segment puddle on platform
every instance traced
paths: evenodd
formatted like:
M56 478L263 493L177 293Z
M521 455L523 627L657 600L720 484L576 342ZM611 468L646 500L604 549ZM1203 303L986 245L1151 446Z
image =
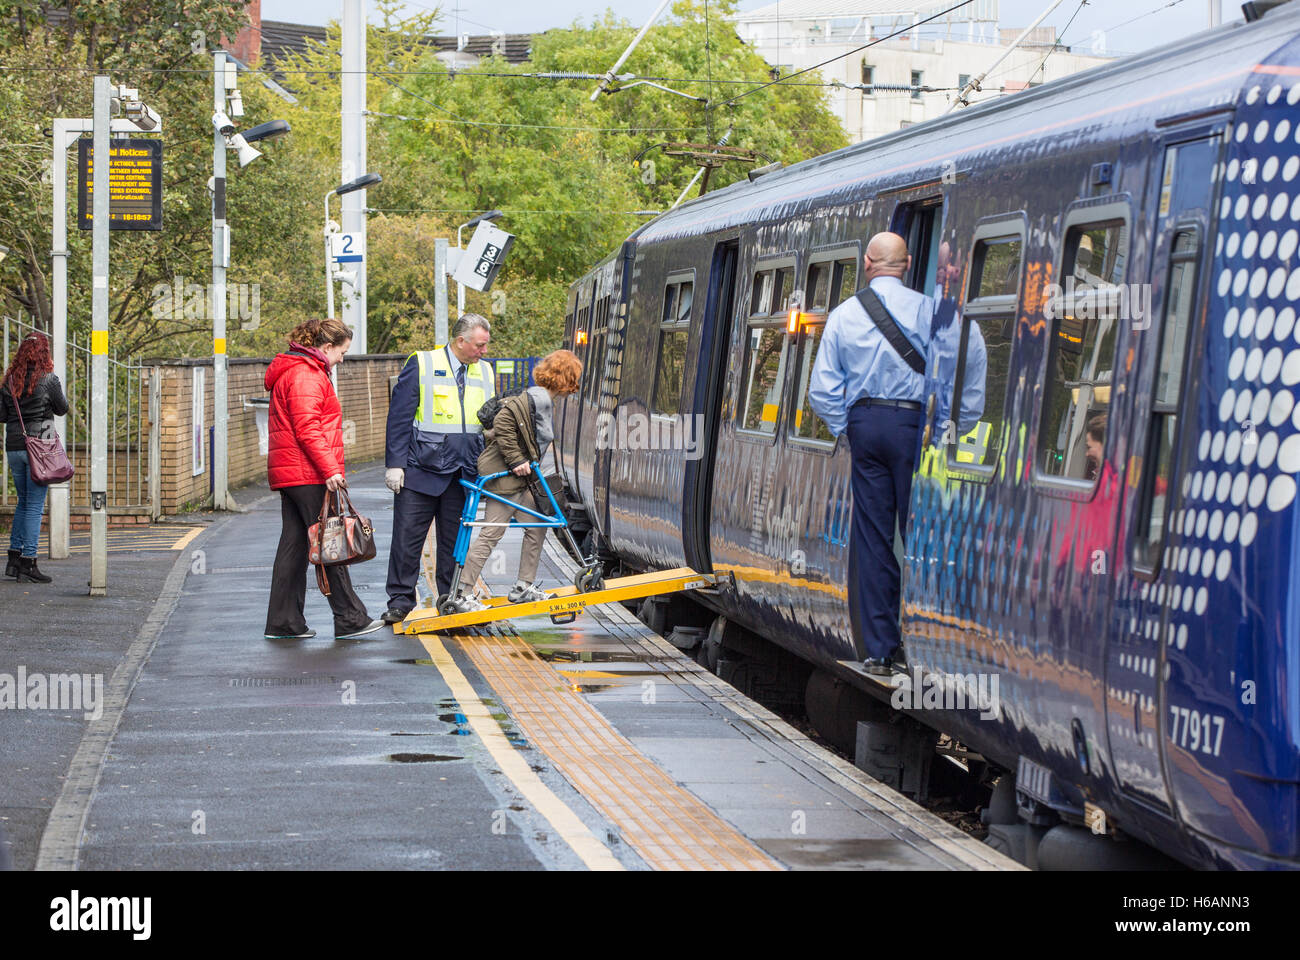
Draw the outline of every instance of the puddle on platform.
M430 659L424 659L407 658L390 661L391 662L406 665L412 665L433 666L434 662Z
M455 724L455 728L444 732L454 736L468 736L472 733L468 726L468 721L466 717L463 713L456 712L440 713L437 718L442 722Z
M459 756L419 753L394 753L385 757L389 762L404 763L422 763L456 761L465 759Z

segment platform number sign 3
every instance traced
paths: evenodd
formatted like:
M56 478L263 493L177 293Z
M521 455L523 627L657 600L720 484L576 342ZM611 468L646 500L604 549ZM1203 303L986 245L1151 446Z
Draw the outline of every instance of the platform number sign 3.
M485 221L478 226L454 275L455 280L474 290L485 291L490 288L508 253L515 237Z

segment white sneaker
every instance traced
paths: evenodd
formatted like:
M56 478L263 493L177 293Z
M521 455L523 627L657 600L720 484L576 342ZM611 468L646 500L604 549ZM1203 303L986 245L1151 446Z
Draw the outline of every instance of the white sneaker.
M486 605L478 601L474 596L458 595L450 601L449 606L458 613L466 613L479 611L487 609Z
M522 586L518 584L509 591L508 596L509 602L514 603L540 602L549 599L547 592L537 583Z

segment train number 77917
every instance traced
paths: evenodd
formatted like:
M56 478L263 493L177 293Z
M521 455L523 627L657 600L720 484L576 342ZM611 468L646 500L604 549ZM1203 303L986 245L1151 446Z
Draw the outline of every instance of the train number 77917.
M1219 756L1225 722L1222 716L1199 712L1195 709L1170 705L1171 725L1169 733L1170 742L1175 745L1214 756Z

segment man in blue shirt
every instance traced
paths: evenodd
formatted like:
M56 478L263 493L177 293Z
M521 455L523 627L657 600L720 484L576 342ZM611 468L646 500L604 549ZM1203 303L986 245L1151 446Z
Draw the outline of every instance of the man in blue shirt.
M886 676L903 661L900 643L900 571L893 549L896 523L905 530L920 429L926 380L924 373L915 371L892 346L856 296L836 306L827 319L811 377L809 396L814 410L836 437L847 432L851 452L854 517L850 556L850 603L862 636L868 671ZM931 298L905 287L901 279L912 263L903 237L885 231L870 238L864 257L864 279L913 349L923 357L928 356L935 305Z

